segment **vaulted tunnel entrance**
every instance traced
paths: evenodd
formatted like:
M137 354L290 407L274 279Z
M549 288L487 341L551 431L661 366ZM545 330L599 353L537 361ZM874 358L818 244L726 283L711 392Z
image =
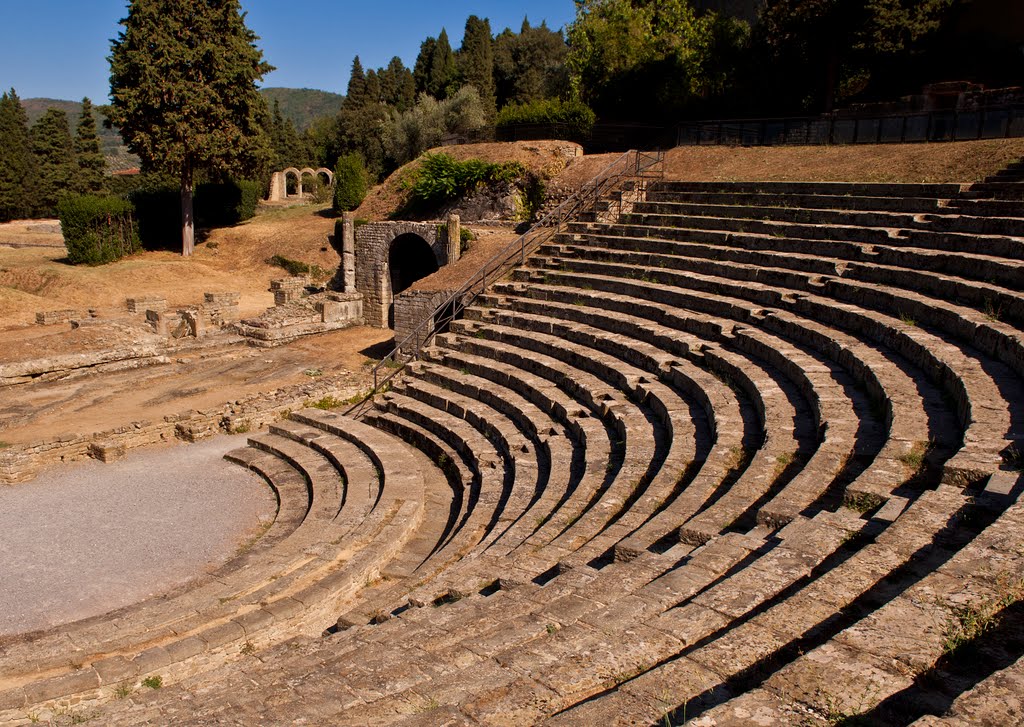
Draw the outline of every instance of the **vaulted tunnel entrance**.
M397 236L392 242L388 254L389 279L391 291L391 297L388 308L388 326L394 329L394 298L417 281L437 271L439 267L435 254L426 240L414 233L408 233Z

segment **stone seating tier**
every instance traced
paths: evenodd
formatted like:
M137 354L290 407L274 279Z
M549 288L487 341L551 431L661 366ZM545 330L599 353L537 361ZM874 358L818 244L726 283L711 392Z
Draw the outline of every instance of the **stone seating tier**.
M826 724L840 718L890 724L1003 724L1020 716L1014 696L1021 681L1024 565L1020 547L1024 399L1022 351L1024 214L1015 170L979 185L650 182L616 221L612 202L570 224L505 280L494 285L379 397L360 421L316 409L295 413L230 457L262 474L279 495L280 513L265 535L213 584L125 613L117 641L97 623L74 625L66 638L47 633L3 652L0 719L26 720L39 709L94 708L105 724L249 724L297 721L354 724ZM950 645L957 617L986 609L993 629ZM116 699L150 673L163 676L169 686Z

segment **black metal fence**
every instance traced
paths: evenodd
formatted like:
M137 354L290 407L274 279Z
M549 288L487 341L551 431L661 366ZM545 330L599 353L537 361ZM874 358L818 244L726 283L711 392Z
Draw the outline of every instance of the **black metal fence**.
M719 120L686 122L677 127L675 145L742 145L746 146L937 142L1018 137L1024 137L1024 104L1003 107L964 111L951 110L899 115L845 116L837 114L813 117Z

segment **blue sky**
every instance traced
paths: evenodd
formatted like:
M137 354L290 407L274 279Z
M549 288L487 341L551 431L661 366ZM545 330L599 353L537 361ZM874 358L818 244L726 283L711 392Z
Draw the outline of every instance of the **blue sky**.
M517 31L525 15L534 25L546 20L550 28L560 28L574 18L574 0L437 0L433 3L422 0L242 0L249 27L261 37L259 43L267 60L278 69L263 79L266 86L306 87L344 93L353 56L359 55L365 67L381 67L397 54L411 68L424 37L437 35L445 26L454 48L460 44L466 17L471 14L489 18L495 34L507 26ZM0 0L0 89L15 88L21 98L44 97L77 100L86 95L96 102L107 101L109 41L119 33L118 21L126 15L127 0Z

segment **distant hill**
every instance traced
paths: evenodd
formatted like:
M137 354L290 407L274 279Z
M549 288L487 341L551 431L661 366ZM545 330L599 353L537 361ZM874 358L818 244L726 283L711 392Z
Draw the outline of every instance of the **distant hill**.
M338 111L344 98L342 95L313 89L296 89L276 87L260 89L272 109L275 99L279 103L282 116L291 120L299 131L307 129L315 119L325 116L334 116Z
M302 131L309 127L316 118L336 115L345 96L313 89L265 88L260 90L271 106L275 99L279 102L282 115L292 120L298 130ZM140 160L128 151L117 129L104 128L104 117L94 104L94 113L101 145L111 171L140 167ZM51 107L65 112L73 135L81 112L81 102L46 98L21 99L31 126Z
M117 129L104 127L105 118L94 104L93 112L102 149L111 172L139 167L141 161L128 151ZM82 108L80 102L45 98L21 99L31 126L51 107L66 112L72 134L74 134Z

